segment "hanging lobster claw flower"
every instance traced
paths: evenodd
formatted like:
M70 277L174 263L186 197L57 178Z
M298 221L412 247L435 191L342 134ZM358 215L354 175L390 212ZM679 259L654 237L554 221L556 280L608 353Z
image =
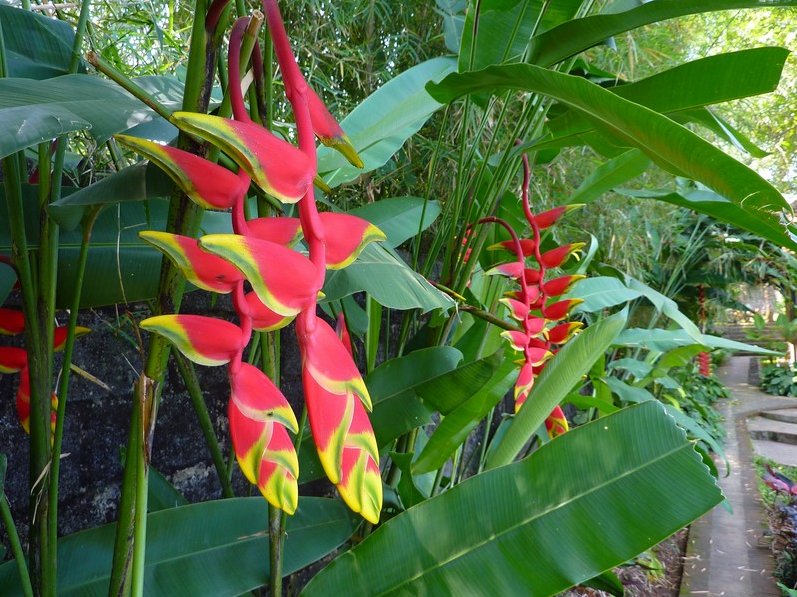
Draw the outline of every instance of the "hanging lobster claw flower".
M366 386L351 356L336 333L325 321L316 317L314 328L303 338L302 345L304 360L304 368L325 391L341 395L350 393L359 396L367 410L372 410L371 400Z
M231 436L236 458L243 473L252 484L256 485L268 502L290 514L294 513L298 504L298 485L299 463L293 444L286 430L285 424L298 433L298 424L292 411L283 395L260 370L243 362L237 373L231 375L231 397L228 410Z
M244 183L248 189L248 182L229 170L194 154L173 147L126 135L114 135L119 142L148 159L164 171L190 199L205 209L220 210L231 208L237 201L245 190Z
M569 256L575 253L586 245L582 242L570 243L545 252L541 256L542 264L547 268L559 267Z
M522 271L527 285L536 285L540 280L540 271L536 269L527 268L520 262L516 261L496 266L485 272L486 275L502 275L517 280L519 279ZM505 296L510 296L513 298L517 298L518 291L507 292Z
M200 249L197 239L165 232L151 231L141 231L138 236L156 247L174 262L187 280L199 288L213 292L224 294L232 292L238 283L243 279L243 275L232 265L223 259Z
M210 115L187 112L175 112L171 119L174 124L186 132L208 141L219 147L235 161L261 189L286 203L294 203L303 197L308 187L312 184L315 174L311 159L296 147L281 139L257 124L232 120Z
M241 271L248 280L264 305L279 315L294 316L304 308L313 303L323 281L319 281L316 267L304 255L273 242L231 234L210 234L198 239L201 248L230 262Z
M372 523L378 523L382 500L382 483L378 464L379 458L378 449L371 425L363 405L351 392L337 393L329 391L317 381L316 376L308 366L307 358L303 370L303 382L309 422L320 461L329 479L337 486L341 496L348 506Z
M514 240L511 239L496 243L487 247L487 250L493 251L498 250L504 250L514 254L516 253L516 246ZM530 256L534 254L536 249L537 243L532 239L520 239L521 250L524 257Z
M23 332L25 327L25 320L23 312L15 309L5 308L0 308L0 335L17 335Z
M518 351L523 351L528 345L530 339L528 335L520 331L506 330L499 335L506 339L509 343L512 349Z
M21 371L19 383L16 396L16 408L19 421L25 432L30 434L30 384L29 371L26 365ZM58 402L56 394L53 393L51 399L51 430L54 431L56 423Z
M545 335L549 342L555 344L562 344L566 342L585 325L581 322L566 322L546 330Z
M534 220L540 230L548 228L557 222L562 217L569 212L584 206L584 204L572 204L574 205L563 206L559 206L547 211L539 213L534 215Z
M353 262L370 242L387 240L385 234L376 226L361 218L349 214L328 212L318 214L324 227L326 244L326 268L335 270L344 268Z
M570 312L574 307L583 302L583 299L567 299L565 300L559 301L543 307L542 312L544 316L551 321L555 321L563 319L568 316Z
M54 330L53 348L56 353L64 349L68 333L68 326L57 326ZM78 338L92 332L91 329L81 326L76 326L74 332L74 337Z
M336 326L335 330L342 343L346 349L349 355L353 357L353 350L352 343L348 328L346 324L345 315L342 311L338 315L336 321Z
M27 353L23 348L2 346L0 349L0 374L7 374L18 373L27 367L28 360Z
M520 321L524 320L529 311L529 307L522 301L511 298L501 298L498 302L506 306L509 311L510 316L514 319Z
M141 328L160 334L167 339L190 360L201 365L214 366L226 364L242 349L244 340L241 329L236 325L224 320L204 316L175 314L157 316L146 319L139 324Z
M565 433L570 429L566 418L560 406L557 405L546 419L545 422L546 429L550 438L553 439Z
M313 130L316 136L323 145L333 148L344 156L351 165L362 170L364 166L362 160L335 118L331 115L326 106L313 89L308 86L306 96Z
M566 275L548 281L543 284L543 289L547 296L552 297L559 296L567 292L579 281L587 277L583 275Z
M256 367L244 362L236 373L230 375L231 389L231 399L235 404L236 408L246 417L255 421L266 422L274 421L288 428L294 433L298 433L299 426L294 413L284 396L267 375Z
M514 387L514 392L515 412L517 413L525 402L534 384L534 379L535 377L530 363L524 363L520 370L519 375Z
M287 247L292 246L301 238L302 234L300 222L298 218L288 217L265 217L249 220L247 223L249 236L262 240L266 240Z
M295 318L295 316L284 316L276 313L264 305L255 292L249 292L245 297L249 310L249 314L252 319L252 326L255 331L264 332L272 332L283 328L290 324Z

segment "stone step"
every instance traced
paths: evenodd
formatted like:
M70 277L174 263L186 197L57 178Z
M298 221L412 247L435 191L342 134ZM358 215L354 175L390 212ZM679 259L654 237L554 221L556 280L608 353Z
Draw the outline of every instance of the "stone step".
M797 445L797 424L784 422L758 416L747 419L747 425L750 436L753 440L764 440L789 444Z
M764 411L760 413L761 417L781 422L797 424L797 408L785 408L774 410Z
M752 442L753 449L756 454L782 465L797 467L797 448L793 444L789 444L765 440L754 440Z

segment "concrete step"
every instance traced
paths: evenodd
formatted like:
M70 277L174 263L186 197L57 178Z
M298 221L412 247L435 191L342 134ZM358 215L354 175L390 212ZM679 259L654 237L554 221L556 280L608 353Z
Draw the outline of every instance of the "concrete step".
M751 439L756 440L764 440L788 444L797 445L797 424L785 422L760 416L757 416L747 419L747 426Z
M762 440L752 440L753 449L756 454L782 465L797 467L797 447L791 444L787 444L774 441Z
M760 413L762 417L773 420L789 423L797 424L797 408L787 408L783 409L764 411Z

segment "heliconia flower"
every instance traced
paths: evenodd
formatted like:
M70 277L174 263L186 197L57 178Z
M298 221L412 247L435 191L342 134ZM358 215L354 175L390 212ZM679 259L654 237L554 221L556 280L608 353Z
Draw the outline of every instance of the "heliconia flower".
M511 317L519 321L523 321L528 313L529 309L528 305L519 300L512 298L501 298L498 302L506 306Z
M526 329L527 333L531 335L536 335L543 331L547 320L543 317L530 317L527 322Z
M227 321L203 316L174 314L157 316L146 319L139 324L143 329L160 334L170 341L190 360L201 365L214 366L228 363L243 347L244 340L241 328Z
M571 310L577 305L584 301L581 299L567 299L565 300L559 301L546 306L542 310L543 315L548 319L553 321L560 320L568 316Z
M486 271L485 275L501 275L509 277L513 279L519 279L522 271L524 275L526 284L531 285L537 284L540 280L540 271L536 269L528 268L518 261L498 265ZM513 295L513 299L518 297L514 296L519 291L506 292L507 296Z
M258 239L265 240L284 246L289 247L298 241L302 235L300 219L291 217L264 217L250 220L247 222L248 230L248 235Z
M574 284L587 277L583 275L566 275L548 281L543 284L543 291L550 297L555 297L564 294L570 290Z
M326 244L326 268L335 270L344 268L353 262L370 242L387 240L385 234L377 227L364 219L344 213L324 212L318 214L324 227Z
M294 446L283 424L288 422L293 430L298 430L298 425L291 409L284 397L263 373L253 366L242 362L241 369L231 378L232 394L228 411L231 436L236 458L242 471L249 481L257 486L268 502L290 514L294 513L298 504L298 483L299 465Z
M378 449L371 425L363 406L350 392L339 393L331 392L321 385L305 361L303 380L309 422L320 461L329 479L337 486L341 496L351 509L373 523L378 522L382 499L382 483L378 465L379 459Z
M553 439L565 433L570 429L566 418L560 406L557 405L546 419L545 422L546 429L550 438Z
M295 318L295 316L284 316L276 313L264 305L255 292L251 292L246 294L245 298L247 302L249 310L249 314L252 319L252 327L255 331L264 332L272 332L283 328L290 324Z
M536 347L527 349L527 363L534 367L540 366L553 356L553 353L546 348L548 347Z
M541 256L542 264L547 268L559 267L568 257L585 246L585 243L581 242L577 243L570 243L545 252Z
M160 250L175 263L187 280L199 288L213 292L224 294L230 293L243 278L239 270L225 260L202 250L199 245L197 239L165 232L153 231L141 231L138 236Z
M534 221L541 230L551 226L567 213L578 208L583 207L583 204L572 204L574 205L563 206L559 206L544 212L539 213L534 215Z
M531 363L524 363L520 370L519 375L514 387L515 412L518 412L520 408L525 402L534 384L534 375Z
M18 373L27 367L28 360L27 353L23 348L3 346L0 349L0 374L7 374Z
M487 250L495 251L496 250L505 250L515 254L516 248L514 241L512 239L496 243L487 247ZM527 257L533 255L536 249L537 243L532 239L520 239L521 250L524 257Z
M18 418L22 427L26 433L30 434L30 381L28 368L24 367L21 371L19 383L16 396L16 406ZM53 393L51 399L51 430L54 431L56 423L58 402L56 394Z
M340 395L350 393L358 395L368 410L372 409L371 399L366 386L351 356L344 345L331 326L321 319L316 317L314 329L303 338L301 343L303 350L304 368L307 372L325 391Z
M499 335L506 339L514 350L519 351L523 351L529 342L529 336L522 332L511 330L506 330Z
M210 234L199 238L199 244L201 248L227 260L240 270L248 280L264 305L279 315L294 316L314 301L323 281L319 281L316 268L309 259L297 252L273 242L231 234Z
M231 391L231 400L235 403L236 407L244 416L255 421L266 422L274 421L286 427L296 434L300 429L294 413L283 394L274 384L265 373L256 367L244 362L236 373L230 375Z
M68 326L59 326L54 329L54 339L53 343L54 351L58 352L64 349L68 333ZM77 338L85 335L91 332L91 329L81 326L76 326L74 332L74 337Z
M294 203L301 199L314 178L313 163L307 155L296 147L281 139L257 124L226 119L220 117L190 112L175 112L171 119L174 124L190 134L195 135L216 145L232 158L252 179L263 190L285 203Z
M342 311L338 315L336 321L336 326L335 330L342 343L346 349L349 355L353 357L353 350L352 343L348 328L346 324L345 315Z
M244 191L244 184L248 187L248 182L229 170L194 154L173 147L126 135L115 135L115 139L148 159L164 171L190 199L205 209L227 209L232 207Z
M308 91L306 95L313 131L321 143L338 151L356 168L364 168L362 160L335 118L331 115L326 106L313 89L308 86Z
M549 342L556 344L562 344L568 341L576 333L585 325L581 322L565 322L547 330L546 330L545 334Z
M0 308L0 335L16 335L22 333L25 327L25 321L23 312L15 309L5 308Z

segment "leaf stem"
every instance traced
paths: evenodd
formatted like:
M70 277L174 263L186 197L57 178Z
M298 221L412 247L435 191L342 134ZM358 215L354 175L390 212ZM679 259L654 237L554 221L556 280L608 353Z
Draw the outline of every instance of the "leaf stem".
M11 550L16 562L24 597L33 597L33 590L30 577L27 566L24 553L20 540L12 515L7 498L4 493L0 492L0 517L6 530L9 540Z

